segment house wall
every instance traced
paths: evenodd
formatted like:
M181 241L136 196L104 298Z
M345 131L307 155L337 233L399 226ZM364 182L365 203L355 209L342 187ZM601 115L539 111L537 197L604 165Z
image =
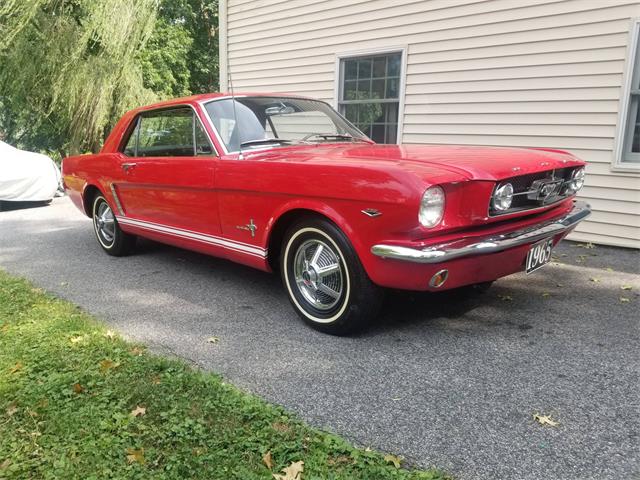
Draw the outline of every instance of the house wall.
M581 197L591 203L595 213L572 236L577 240L640 248L640 172L616 171L613 160L619 109L626 66L631 18L640 17L640 0L349 0L222 0L221 12L221 85L227 90L226 72L230 69L235 91L273 91L310 95L337 104L338 56L360 51L405 49L405 87L401 98L404 102L400 139L405 143L445 143L514 146L543 146L567 149L588 162L588 176Z

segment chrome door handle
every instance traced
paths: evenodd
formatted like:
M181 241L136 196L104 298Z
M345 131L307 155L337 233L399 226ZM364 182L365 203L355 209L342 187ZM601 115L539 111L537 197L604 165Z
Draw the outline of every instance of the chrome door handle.
M121 166L122 169L126 172L127 172L132 169L138 164L134 163L123 163Z

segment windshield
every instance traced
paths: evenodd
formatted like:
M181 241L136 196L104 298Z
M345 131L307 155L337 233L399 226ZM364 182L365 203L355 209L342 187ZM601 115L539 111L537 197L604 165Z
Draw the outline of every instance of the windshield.
M282 97L235 97L235 108L232 99L215 100L204 105L228 152L234 152L243 149L307 142L348 141L369 141L366 136L333 110L330 106L323 102L313 100Z

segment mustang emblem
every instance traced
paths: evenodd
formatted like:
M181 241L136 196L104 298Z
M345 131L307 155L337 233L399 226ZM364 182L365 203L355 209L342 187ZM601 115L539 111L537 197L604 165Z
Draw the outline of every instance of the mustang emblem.
M255 237L255 234L257 227L253 222L253 218L252 220L251 218L249 224L236 226L237 229L250 231L252 237Z
M529 191L528 198L532 200L538 200L543 204L552 199L560 195L563 183L564 183L562 179L550 178L552 179L545 179L537 180L533 182Z

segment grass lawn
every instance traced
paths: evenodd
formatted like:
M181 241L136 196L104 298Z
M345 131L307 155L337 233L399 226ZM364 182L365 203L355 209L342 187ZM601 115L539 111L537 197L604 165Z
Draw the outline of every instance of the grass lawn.
M438 471L405 470L397 457L354 447L339 437L307 426L280 407L273 406L226 383L217 375L197 371L181 361L167 359L148 353L143 345L128 343L70 303L56 299L22 280L13 278L0 271L0 478L101 479L284 479L288 480L363 479L423 479L442 480L450 477Z

